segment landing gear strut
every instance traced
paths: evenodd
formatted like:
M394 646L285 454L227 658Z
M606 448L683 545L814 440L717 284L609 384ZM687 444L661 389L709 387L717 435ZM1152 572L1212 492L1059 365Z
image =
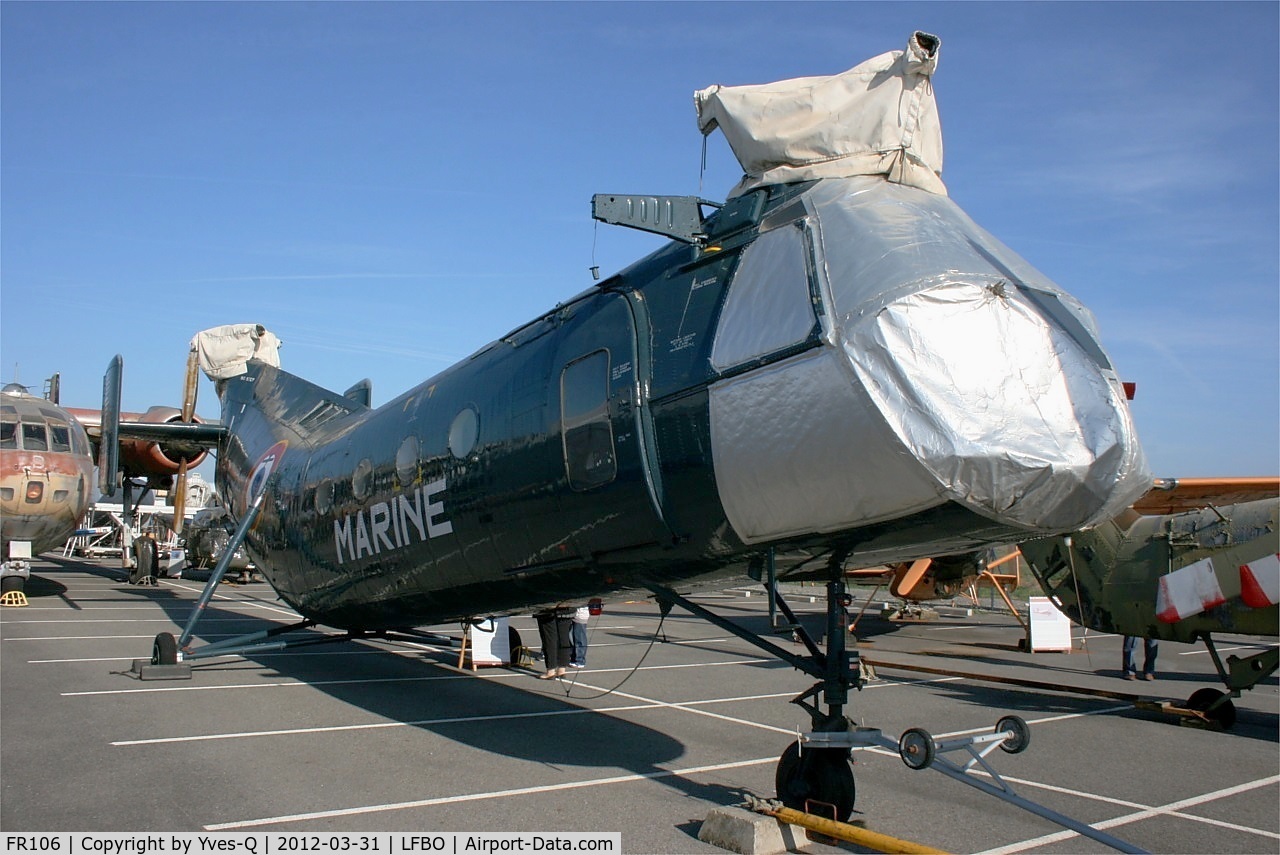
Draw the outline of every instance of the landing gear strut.
M847 649L848 628L847 599L838 571L844 557L838 554L831 559L832 581L827 582L826 651L820 650L783 599L771 571L766 587L771 597L771 626L774 607L782 613L789 625L784 629L806 648L808 655L797 655L663 586L649 585L665 615L674 603L819 680L811 688L791 701L809 712L813 730L803 734L784 751L774 774L778 797L786 807L807 813L820 813L844 823L853 812L856 792L850 761L852 749L876 747L896 751L911 770L932 769L1121 852L1143 852L1130 844L1019 796L984 758L998 747L1010 755L1025 750L1031 738L1027 723L1014 715L1001 718L991 733L938 740L922 728L908 728L896 742L876 728L857 726L843 713L851 689L860 689L864 683L858 651ZM961 766L943 755L963 751L970 755L969 762Z
M1228 656L1224 664L1211 635L1205 633L1202 638L1210 654L1218 674L1228 691L1224 692L1209 688L1202 688L1192 693L1185 706L1189 709L1202 714L1206 721L1225 730L1231 729L1236 722L1237 712L1231 698L1239 696L1276 672L1280 664L1280 650L1274 647L1246 657Z
M859 654L847 648L848 628L847 598L843 580L838 577L827 583L826 651L821 650L786 603L771 578L768 587L774 608L781 611L796 639L805 646L808 655L798 655L732 623L666 588L651 586L659 601L668 608L674 603L774 655L820 681L792 701L810 714L813 733L801 735L780 757L775 776L779 799L788 807L805 812L815 802L834 807L834 819L845 822L853 812L856 790L850 759L852 743L840 737L856 729L843 712L851 689L862 689Z

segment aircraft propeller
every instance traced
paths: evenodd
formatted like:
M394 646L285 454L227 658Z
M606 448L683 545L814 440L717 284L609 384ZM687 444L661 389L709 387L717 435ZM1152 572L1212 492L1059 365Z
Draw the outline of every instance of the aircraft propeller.
M189 424L193 422L198 388L198 374L197 353L193 348L189 353L186 369L181 412L181 420L183 424ZM173 529L176 534L181 534L184 522L189 457L183 456L180 460L174 488L174 520Z

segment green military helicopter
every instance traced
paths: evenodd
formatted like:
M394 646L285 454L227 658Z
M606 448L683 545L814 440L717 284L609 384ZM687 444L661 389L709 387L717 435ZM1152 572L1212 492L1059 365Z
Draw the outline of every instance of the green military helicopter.
M1104 632L1189 643L1204 641L1228 693L1205 687L1191 694L1185 707L1228 729L1237 717L1231 699L1277 672L1280 650L1275 647L1245 657L1229 656L1224 664L1213 641L1214 632L1275 637L1280 632L1280 499L1280 479L1273 478L1158 480L1155 488L1127 512L1088 531L1022 543L1020 549L1041 586L1062 612L1079 624Z
M600 195L593 200L595 218L671 237L664 247L488 344L472 356L374 409L365 386L333 393L279 368L276 337L260 325L234 325L200 333L192 340L190 375L198 363L215 384L222 408L221 424L120 429L217 447L217 488L238 524L228 555L241 543L270 585L305 619L267 634L192 646L192 628L156 636L149 676L178 673L194 658L284 646L289 631L325 624L358 638L550 607L640 588L703 615L818 679L796 702L810 713L813 732L784 752L777 777L789 804L818 796L849 816L854 794L844 707L860 681L856 652L845 650L843 567L975 552L991 545L1078 530L1114 517L1148 490L1151 481L1119 380L1086 308L963 214L941 183L941 140L930 80L939 55L937 37L916 32L906 45L833 77L701 90L696 98L702 132L722 128L747 174L723 206L692 197ZM807 653L799 656L687 600L689 590L747 574L767 582L776 603L794 620L775 583L817 578L827 583L827 645L803 635ZM108 371L105 407L119 406L120 357Z

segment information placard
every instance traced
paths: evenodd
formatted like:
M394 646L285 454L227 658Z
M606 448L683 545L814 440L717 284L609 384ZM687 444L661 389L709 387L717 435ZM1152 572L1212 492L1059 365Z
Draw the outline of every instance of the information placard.
M1044 652L1055 651L1068 652L1072 649L1071 620L1058 609L1049 597L1030 597L1029 602L1031 646L1032 652Z
M498 617L470 626L470 653L473 664L479 666L510 665L511 657L509 638L509 617Z

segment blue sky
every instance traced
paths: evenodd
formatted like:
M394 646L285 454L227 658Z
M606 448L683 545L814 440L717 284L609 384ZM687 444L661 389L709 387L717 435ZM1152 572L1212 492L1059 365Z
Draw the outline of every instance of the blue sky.
M702 188L692 92L713 83L740 84L839 72L883 51L901 49L914 28L942 37L936 84L950 194L971 216L1090 307L1121 375L1139 384L1132 410L1154 471L1167 477L1280 473L1280 112L1277 3L538 3L8 3L0 9L0 378L33 385L60 371L65 405L98 406L103 368L117 351L125 357L125 406L178 402L187 341L199 328L259 321L282 337L284 367L339 391L367 375L378 403L393 396L589 285L592 263L607 275L659 246L659 239L592 222L588 202L595 192L725 195L741 172L719 133L711 137ZM202 380L200 413L217 417L211 385Z

